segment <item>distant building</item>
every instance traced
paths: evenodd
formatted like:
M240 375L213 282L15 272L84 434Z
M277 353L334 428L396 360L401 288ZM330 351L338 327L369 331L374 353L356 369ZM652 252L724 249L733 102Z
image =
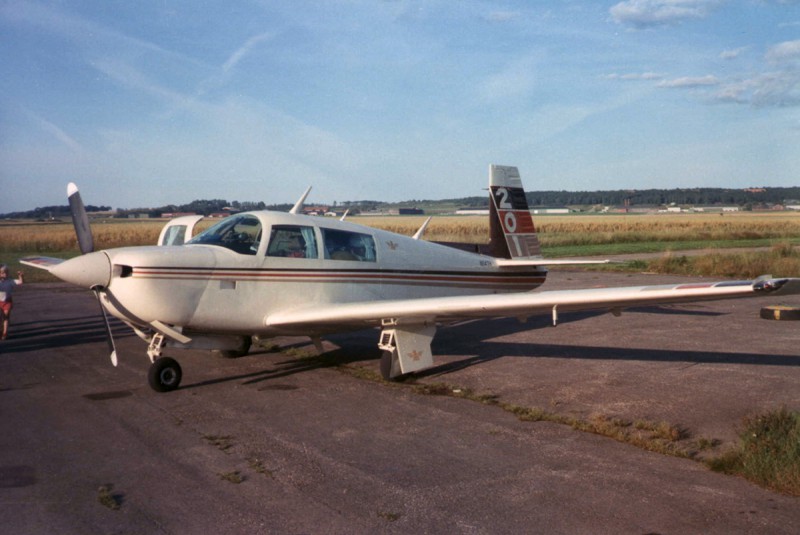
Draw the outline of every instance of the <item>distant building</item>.
M319 205L311 205L307 206L303 206L302 213L306 215L318 216L326 214L329 210L329 206Z
M484 216L488 216L490 212L489 209L460 209L455 212L456 215L469 215Z
M171 219L179 217L194 215L198 215L194 212L164 212L166 213L162 213L161 217L163 218L167 218Z
M562 207L541 207L529 210L533 214L541 214L539 215L547 214L551 215L564 214L568 214L573 211L568 208Z
M697 207L693 207L691 211L709 213L707 212L715 213L722 212L726 213L733 212L737 212L741 209L737 206L699 206Z

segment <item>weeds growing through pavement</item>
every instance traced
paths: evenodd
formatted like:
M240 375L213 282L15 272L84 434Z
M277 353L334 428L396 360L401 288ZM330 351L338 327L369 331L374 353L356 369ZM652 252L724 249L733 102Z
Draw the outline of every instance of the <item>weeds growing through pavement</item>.
M234 484L238 484L243 482L244 478L239 471L230 471L232 472L220 473L218 475L222 480L227 481Z
M112 493L113 485L109 484L106 484L99 487L98 490L97 501L102 505L112 510L119 510L121 506L121 496Z
M715 471L742 476L761 485L780 492L800 496L800 413L781 408L777 410L746 419L739 435L739 442L736 448L708 462L709 467Z

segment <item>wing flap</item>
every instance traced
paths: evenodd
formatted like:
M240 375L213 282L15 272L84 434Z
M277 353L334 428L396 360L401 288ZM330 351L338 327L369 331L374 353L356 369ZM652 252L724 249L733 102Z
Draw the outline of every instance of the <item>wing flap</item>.
M414 318L435 318L436 322L468 318L520 316L551 312L556 307L561 311L618 308L656 304L737 298L770 294L780 295L800 294L800 279L758 279L753 281L706 282L666 285L549 291L529 293L498 294L351 303L303 308L271 314L265 318L266 327L277 329L304 326L327 328L335 326L378 325L382 320L399 319L413 322Z

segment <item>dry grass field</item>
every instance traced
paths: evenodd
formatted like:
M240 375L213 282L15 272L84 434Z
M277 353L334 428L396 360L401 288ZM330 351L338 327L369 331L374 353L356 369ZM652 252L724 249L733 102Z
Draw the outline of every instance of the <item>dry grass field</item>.
M572 246L621 243L711 241L800 239L800 214L786 212L764 213L741 212L722 216L718 214L597 215L561 215L533 216L541 242L545 247ZM459 241L481 243L488 240L488 218L477 216L443 216L434 218L427 230L425 237L432 240ZM409 217L357 217L351 219L359 223L404 234L413 234L426 218L422 216Z
M769 213L742 212L731 214L585 215L533 216L545 256L556 257L661 252L689 249L710 249L713 254L690 257L667 255L657 260L628 263L627 269L733 277L750 277L765 273L786 276L800 276L800 259L792 246L800 243L800 213L783 212ZM42 255L69 257L78 254L74 232L70 221L48 223L38 222L0 222L0 261L10 265L12 272L18 268L17 258L28 255ZM153 220L111 220L92 221L97 249L155 244L165 221ZM431 222L425 234L426 240L483 243L488 241L488 218L479 216L436 216ZM425 220L425 216L350 217L349 221L408 235L413 234ZM760 247L759 252L726 254L724 250L733 247ZM203 222L201 229L211 224Z

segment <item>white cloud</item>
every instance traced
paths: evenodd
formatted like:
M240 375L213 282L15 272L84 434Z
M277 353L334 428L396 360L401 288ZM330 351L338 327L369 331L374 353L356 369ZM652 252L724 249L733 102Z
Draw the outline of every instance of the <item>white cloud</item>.
M738 58L742 53L746 51L749 47L741 47L734 49L726 50L720 53L719 58L725 60L730 60Z
M800 40L783 42L770 48L765 55L766 60L772 63L780 63L800 60Z
M486 17L486 19L491 22L507 22L516 19L520 17L520 12L514 11L495 11L490 13Z
M652 72L645 72L643 73L628 73L624 74L614 73L605 76L606 79L612 80L635 81L642 81L640 80L649 81L663 79L663 75L658 73Z
M752 78L723 85L715 95L716 101L748 104L758 107L788 107L800 105L800 72L794 71L779 71L781 72L766 73Z
M722 84L714 96L715 101L751 105L757 107L789 107L800 106L800 59L800 40L781 42L769 48L764 57L767 62L781 69L771 72L766 72L742 79Z
M536 70L537 59L532 57L524 57L507 64L504 69L491 75L485 79L479 90L481 95L486 101L493 102L526 95L531 92L537 83Z
M707 75L702 77L683 77L670 80L665 80L656 85L657 87L668 88L692 88L718 85L721 81L715 76L711 75Z
M610 8L609 12L614 22L639 28L676 24L689 19L704 18L718 4L718 0L626 0L616 4Z
M73 137L68 134L60 127L28 109L23 109L25 114L36 122L40 128L49 134L74 152L79 153L83 152L83 148L80 143L76 141Z
M221 69L225 72L228 72L238 64L258 43L272 39L272 33L266 32L250 38L238 49L233 53L223 65Z

